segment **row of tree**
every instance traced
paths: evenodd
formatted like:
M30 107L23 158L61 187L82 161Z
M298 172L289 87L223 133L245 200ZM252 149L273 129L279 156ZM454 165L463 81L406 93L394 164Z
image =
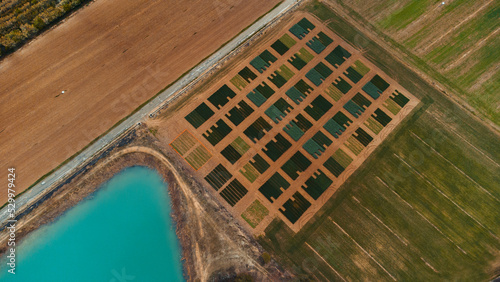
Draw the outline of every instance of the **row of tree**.
M0 57L14 50L43 30L52 23L60 19L67 13L81 4L84 0L30 0L6 0L0 2Z

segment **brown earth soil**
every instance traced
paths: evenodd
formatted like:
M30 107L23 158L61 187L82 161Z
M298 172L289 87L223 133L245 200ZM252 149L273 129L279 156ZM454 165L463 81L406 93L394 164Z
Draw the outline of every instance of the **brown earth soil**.
M237 0L225 1L134 1L100 0L94 2L4 60L0 64L0 145L0 169L5 172L8 167L16 167L18 193L78 151L144 102L198 63L280 1ZM0 189L0 204L5 202L7 189ZM1 177L0 184L6 188L6 177Z
M69 183L62 186L48 199L35 208L17 222L16 241L19 242L31 232L43 225L52 222L67 210L83 200L91 198L94 192L98 192L100 185L125 168L140 165L154 169L160 173L168 184L168 188L173 212L172 216L176 224L176 231L182 247L184 274L188 281L205 281L232 278L241 273L249 274L259 281L267 281L290 276L288 272L284 271L273 261L266 264L261 257L263 250L251 235L234 220L229 212L201 185L189 175L189 171L179 169L175 159L169 154L164 154L158 145L158 141L147 132L147 128L143 127L137 131L135 136L129 144L115 148L109 155L102 157L94 166L89 166ZM6 251L8 232L5 228L0 234L0 255Z

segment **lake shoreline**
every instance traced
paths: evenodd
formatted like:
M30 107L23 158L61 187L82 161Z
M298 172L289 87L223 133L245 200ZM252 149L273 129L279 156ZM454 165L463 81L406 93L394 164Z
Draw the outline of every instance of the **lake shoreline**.
M115 175L128 167L141 166L156 170L168 185L168 192L172 211L171 215L181 250L181 260L184 278L188 281L199 279L203 281L213 278L234 278L240 273L251 273L259 282L272 277L280 277L284 274L274 261L263 266L260 256L264 251L250 233L235 220L232 216L204 186L191 176L190 172L178 164L175 156L168 155L154 137L149 134L146 126L133 131L110 149L97 156L86 166L77 172L68 180L56 187L22 213L17 224L16 239L18 243L29 234L42 226L53 222L67 211L81 202L92 198L96 191ZM0 232L0 256L7 252L8 231L5 229ZM232 238L240 238L235 244Z
M189 275L192 271L192 256L189 237L183 234L182 229L185 228L181 217L183 210L181 197L177 181L171 172L160 160L142 153L132 153L114 157L121 148L134 143L138 139L136 130L132 132L117 142L108 150L95 157L88 165L74 173L72 177L57 186L30 206L17 215L16 242L17 246L30 234L45 225L52 223L78 204L91 199L109 180L122 171L130 167L143 166L154 170L161 175L164 182L168 183L167 190L169 195L172 212L170 216L175 227L175 231L180 245L182 257L181 261L184 278L189 281ZM8 236L8 231L5 227L0 233L0 257L8 253L10 248L7 244Z

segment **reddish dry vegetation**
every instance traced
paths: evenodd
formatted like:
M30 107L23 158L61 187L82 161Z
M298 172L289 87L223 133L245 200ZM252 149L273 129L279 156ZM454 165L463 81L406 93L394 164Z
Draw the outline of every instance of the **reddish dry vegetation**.
M15 167L17 172L17 192L23 191L44 174L55 168L163 88L208 56L275 5L278 1L237 0L220 2L198 1L132 1L100 0L93 3L3 61L0 65L0 121L0 168L5 174L0 182L2 187L6 187L7 167ZM7 189L0 189L0 205L6 200Z

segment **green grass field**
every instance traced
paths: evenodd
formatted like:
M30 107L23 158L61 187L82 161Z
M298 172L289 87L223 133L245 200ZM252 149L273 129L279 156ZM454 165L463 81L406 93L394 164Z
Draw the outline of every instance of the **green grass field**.
M451 2L445 1L446 5L440 5L442 1L414 0L393 1L389 0L375 0L368 5L360 5L360 0L339 0L335 2L350 10L351 16L361 23L370 27L396 48L410 56L408 60L413 60L416 66L460 96L487 118L500 126L500 71L498 67L500 55L500 37L498 33L500 26L500 2L487 0L475 1L456 0ZM451 21L456 21L450 26L446 25ZM440 31L434 34L436 30Z
M281 263L294 269L297 274L321 281L353 280L390 281L400 280L423 281L450 280L478 281L490 279L500 272L500 170L500 138L450 102L438 91L430 86L375 44L317 1L305 8L323 20L329 20L329 26L353 46L362 41L367 57L409 91L421 99L422 103L398 127L371 156L339 189L336 193L299 233L295 234L278 218L266 230L266 234L259 239L261 244Z

